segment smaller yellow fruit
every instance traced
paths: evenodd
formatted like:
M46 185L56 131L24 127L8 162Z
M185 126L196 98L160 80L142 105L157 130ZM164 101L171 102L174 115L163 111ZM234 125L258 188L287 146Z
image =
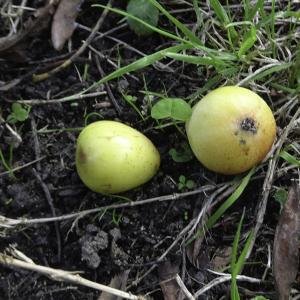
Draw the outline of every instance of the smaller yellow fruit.
M255 93L245 88L234 86L229 86L216 89L208 94L194 106L191 118L187 121L186 128L188 139L191 147L195 155L201 163L209 169L216 172L224 174L237 174L246 171L263 160L269 151L275 139L276 125L272 112L264 100Z
M84 128L80 134L77 141L76 156L76 165L78 174L87 187L96 192L107 194L123 192L131 189L143 184L152 178L158 170L160 163L160 155L156 148L148 138L138 131L122 123L113 121L99 121L91 124Z

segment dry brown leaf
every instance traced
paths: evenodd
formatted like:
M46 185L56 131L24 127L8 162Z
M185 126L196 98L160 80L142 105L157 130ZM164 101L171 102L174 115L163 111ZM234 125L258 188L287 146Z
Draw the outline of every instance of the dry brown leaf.
M296 277L298 268L298 259L299 255L298 250L299 242L298 242L300 230L299 225L299 211L300 213L299 204L299 198L300 194L298 185L294 184L289 189L288 197L278 222L274 239L273 252L273 270L275 279L275 283L279 300L288 300L292 283L293 283Z
M211 263L212 263L212 269L215 271L220 271L230 264L231 260L232 251L232 247L230 246L225 246L222 248L218 248L215 253Z
M121 290L125 290L128 277L130 271L128 270L127 270L117 275L112 278L110 282L109 287ZM123 299L117 296L104 292L102 292L98 299L99 300L120 300Z
M179 264L177 263L173 263L173 264L169 261L167 261L158 266L158 270L160 285L163 293L164 299L165 300L177 300L180 290L175 278L179 271Z
M53 47L57 50L61 50L66 42L72 35L75 28L75 21L79 12L81 4L82 4L83 0L71 0L73 1L65 0L61 0L58 6L54 16L52 24L51 35Z

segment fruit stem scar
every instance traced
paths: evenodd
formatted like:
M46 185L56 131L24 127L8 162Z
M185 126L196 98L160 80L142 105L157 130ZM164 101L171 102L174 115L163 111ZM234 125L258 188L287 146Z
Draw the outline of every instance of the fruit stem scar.
M243 119L240 124L241 129L245 131L252 132L254 134L258 133L257 132L256 121L255 123L254 119L250 118L246 117L248 118Z

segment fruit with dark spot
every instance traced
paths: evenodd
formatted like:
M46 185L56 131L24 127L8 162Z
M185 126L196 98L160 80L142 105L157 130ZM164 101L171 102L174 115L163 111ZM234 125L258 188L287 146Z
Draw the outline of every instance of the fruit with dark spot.
M195 155L201 163L209 169L216 172L224 174L237 174L245 171L256 165L263 160L269 151L274 141L276 132L276 124L271 110L264 100L255 93L245 88L234 86L228 86L219 88L211 92L195 105L190 119L187 122L186 129L190 145Z
M138 131L122 123L113 121L98 121L87 126L80 134L77 141L76 156L76 166L78 174L87 187L96 192L107 194L123 192L131 189L143 184L152 178L158 170L160 163L160 156L156 148L148 138Z

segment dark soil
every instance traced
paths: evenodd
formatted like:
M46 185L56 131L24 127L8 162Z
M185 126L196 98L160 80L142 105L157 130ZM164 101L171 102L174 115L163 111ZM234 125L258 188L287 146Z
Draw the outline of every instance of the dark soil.
M179 176L183 175L195 181L195 189L207 184L224 182L232 179L209 172L194 159L186 163L175 163L167 152L172 148L178 148L185 140L173 126L155 130L156 122L149 117L144 123L134 109L123 100L120 90L137 97L137 106L145 105L144 96L139 91L145 89L144 77L148 91L162 93L167 90L169 96L185 98L205 83L206 75L199 73L196 67L183 67L180 63L171 65L175 72L160 71L150 67L108 83L121 110L119 114L109 95L84 99L73 102L33 105L27 120L16 123L14 127L22 138L22 143L13 149L12 167L21 166L38 158L42 160L14 173L0 176L0 214L10 218L40 218L58 216L115 203L123 200L94 194L82 184L76 172L74 156L76 141L79 131L65 130L84 126L85 115L96 112L105 119L121 121L145 133L158 148L162 159L160 171L152 180L143 186L122 195L135 201L177 193ZM1 230L1 252L13 245L37 264L70 271L80 271L83 277L107 285L113 277L125 270L130 270L127 284L133 294L148 294L155 299L163 299L157 268L136 285L130 286L149 269L168 248L180 232L199 211L203 202L209 194L200 193L183 199L158 202L88 215L76 220L70 220L54 223L44 223ZM60 52L54 51L50 42L50 27L25 40L20 47L0 57L0 82L7 82L24 77L20 83L1 94L1 112L4 119L11 113L11 100L59 98L82 90L101 78L97 66L95 53L87 51L71 66L41 82L33 82L29 73L52 70L56 63L63 61L62 55L68 54L67 46ZM185 256L184 245L180 241L163 260L178 264L186 277L185 283L192 293L215 277L205 270L211 267L212 259L216 249L231 245L242 210L246 206L245 229L254 223L256 205L259 198L263 179L260 177L251 183L239 201L218 224L204 242L197 258L198 266L193 265ZM101 292L64 282L55 281L38 273L0 266L0 299L96 299ZM114 70L107 59L126 65L138 58L137 54L108 38L100 38L90 44L104 55L99 61L106 75ZM150 55L168 42L156 34L140 39L125 26L111 35ZM264 271L264 265L255 262L267 262L267 250L258 246L251 260L254 264L246 267L248 276L255 276ZM88 0L83 6L77 21L84 26L93 27L101 13L100 9L91 8ZM12 136L2 123L0 129L0 145L4 155L8 160ZM264 228L271 234L280 208L272 201ZM229 293L229 282L211 290L203 299L217 299ZM72 36L72 48L76 50L90 33L77 29ZM110 13L99 31L104 32L116 26L120 18ZM248 290L265 292L274 290L273 284L260 286L244 284L246 295ZM87 80L81 80L85 67L89 67ZM268 234L265 234L258 244L269 243ZM95 114L88 118L88 123L100 119ZM58 131L44 133L38 132L44 128ZM0 173L7 170L0 164ZM107 91L107 85L97 89ZM53 201L54 213L48 200ZM39 0L31 6L41 5Z

